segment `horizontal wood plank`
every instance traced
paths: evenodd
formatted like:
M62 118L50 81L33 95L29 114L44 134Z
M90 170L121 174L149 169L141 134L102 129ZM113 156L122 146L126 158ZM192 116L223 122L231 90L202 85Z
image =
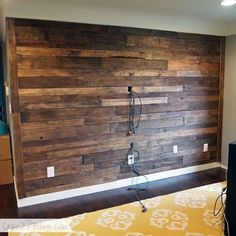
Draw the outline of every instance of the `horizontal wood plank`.
M127 87L108 87L102 88L96 87L98 88L60 88L48 89L50 88L44 89L19 89L19 95L22 96L46 95L62 95L81 94L97 94L95 95L102 94L118 93L124 94L128 94L128 91ZM183 86L158 86L156 87L133 87L133 90L138 93L143 93L172 92L178 92L183 91Z

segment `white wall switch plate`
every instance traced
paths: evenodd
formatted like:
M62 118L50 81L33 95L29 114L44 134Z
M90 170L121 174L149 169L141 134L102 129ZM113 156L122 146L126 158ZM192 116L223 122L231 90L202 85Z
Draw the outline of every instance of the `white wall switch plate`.
M203 152L207 152L208 150L208 143L207 143L203 145Z
M55 170L54 166L50 166L48 167L47 168L47 176L48 178L55 177Z
M176 145L174 146L173 147L173 153L176 153L174 154L178 153L178 146Z

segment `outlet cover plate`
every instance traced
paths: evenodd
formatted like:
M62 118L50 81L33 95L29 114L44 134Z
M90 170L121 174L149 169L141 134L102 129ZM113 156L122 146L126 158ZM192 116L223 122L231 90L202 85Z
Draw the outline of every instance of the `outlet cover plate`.
M173 147L173 152L174 154L178 153L178 146L176 145L174 146Z
M203 145L203 152L208 152L208 143L207 143Z
M134 155L128 155L128 165L133 165L135 163L135 159Z
M54 166L50 166L48 167L47 168L47 178L50 178L55 177L55 170Z

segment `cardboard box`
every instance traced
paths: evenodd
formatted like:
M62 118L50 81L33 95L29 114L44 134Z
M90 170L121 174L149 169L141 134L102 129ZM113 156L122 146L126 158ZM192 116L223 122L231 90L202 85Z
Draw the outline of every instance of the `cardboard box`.
M10 139L9 135L2 135L4 136L0 136L0 161L3 160L7 160L11 159L10 143Z
M13 179L12 164L11 160L1 160L0 163L0 185L8 184L13 183Z

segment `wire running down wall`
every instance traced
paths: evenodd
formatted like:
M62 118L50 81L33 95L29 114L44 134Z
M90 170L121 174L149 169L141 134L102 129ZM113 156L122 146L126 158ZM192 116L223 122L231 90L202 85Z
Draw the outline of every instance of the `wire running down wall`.
M142 174L147 174L201 164L213 162L220 159L221 123L222 105L224 38L222 37L120 27L7 18L7 36L11 91L15 154L15 174L20 198L118 180L133 176L127 164L127 153L130 143L134 142L140 153L139 163ZM128 136L129 124L129 106L128 85L141 96L143 105L140 126L135 136ZM56 177L47 179L47 166L54 166ZM204 143L209 143L209 150L203 153L202 147ZM178 145L178 153L173 153L173 145Z

